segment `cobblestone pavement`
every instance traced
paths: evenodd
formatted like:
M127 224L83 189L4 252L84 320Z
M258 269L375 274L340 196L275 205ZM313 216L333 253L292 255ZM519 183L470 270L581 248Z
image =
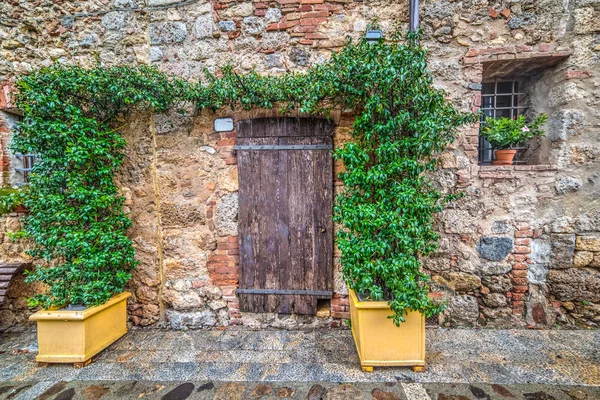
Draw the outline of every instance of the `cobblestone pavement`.
M36 344L34 331L15 332L0 334L0 387L0 399L44 399L149 398L182 399L187 398L210 399L283 398L306 399L410 399L465 400L469 399L584 400L600 399L600 331L466 330L427 330L427 373L414 373L408 368L376 368L373 373L362 373L350 332L346 330L290 331L273 330L269 331L226 330L222 331L179 331L140 329L133 330L94 359L92 364L82 369L74 369L72 365L55 365L40 367L35 362Z

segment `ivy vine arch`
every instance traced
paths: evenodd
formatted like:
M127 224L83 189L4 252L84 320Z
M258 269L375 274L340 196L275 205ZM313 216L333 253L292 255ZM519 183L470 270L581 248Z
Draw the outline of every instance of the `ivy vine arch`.
M366 293L374 300L387 299L394 313L394 323L399 324L408 310L418 310L428 316L438 313L442 307L428 298L428 276L422 272L420 258L435 250L438 238L433 226L434 216L452 196L443 197L427 176L436 168L437 156L454 140L458 126L476 121L473 115L460 112L446 100L444 92L433 87L431 74L427 71L426 52L418 43L416 35L409 32L405 40L396 35L390 43L349 43L326 63L314 67L304 74L290 73L279 76L262 76L255 72L240 75L229 65L218 76L207 72L202 82L190 82L163 74L154 68L125 66L85 68L58 65L40 70L19 80L15 100L24 117L12 145L14 152L40 154L30 177L30 184L25 204L31 212L24 222L26 235L34 242L29 254L44 260L52 267L39 267L29 272L26 280L44 282L49 290L30 299L30 305L46 307L70 304L99 305L124 289L136 264L132 242L125 233L132 223L123 209L124 199L112 179L123 161L125 141L113 124L119 114L139 109L162 112L182 102L193 102L201 109L217 110L224 107L273 108L275 104L284 104L283 111L295 109L306 114L326 114L335 109L354 110L357 116L352 129L352 140L334 151L334 157L343 162L346 170L339 175L345 191L337 196L333 218L343 227L337 231L337 244L342 253L342 271L347 284L358 293Z

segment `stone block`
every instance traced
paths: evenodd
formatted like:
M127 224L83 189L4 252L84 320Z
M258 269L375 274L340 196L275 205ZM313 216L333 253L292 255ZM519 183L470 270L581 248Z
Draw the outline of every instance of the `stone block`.
M450 298L447 303L446 315L448 320L452 326L473 326L476 324L479 317L479 306L477 300L474 296L466 295L456 296Z
M477 245L477 249L479 253L480 257L492 261L501 261L505 259L511 251L513 247L513 239L506 237L482 237Z
M561 269L573 267L573 262L575 246L575 234L551 234L551 240L552 248L550 269Z
M550 270L548 276L548 282L550 289L550 293L556 297L559 301L583 301L600 302L600 271L590 268L571 268L563 270Z
M584 127L584 115L580 110L565 109L554 112L551 116L549 122L548 135L552 141L566 140L571 136L576 135L581 133Z
M238 211L238 193L233 193L222 196L217 206L214 217L214 221L217 232L220 236L237 236L238 232L238 225L237 221Z
M576 251L574 257L573 266L577 268L585 267L589 265L594 259L594 253L587 251Z
M505 295L498 293L490 293L490 294L484 297L483 296L484 302L485 304L490 307L503 307L507 305L508 301Z
M575 244L575 248L578 250L593 251L600 252L600 235L587 235L583 236L577 236Z
M164 23L150 24L150 41L152 45L180 43L184 41L188 34L186 25L182 22L166 22Z
M196 39L205 38L209 38L213 37L214 24L213 17L212 13L208 13L203 15L198 16L194 24L194 35Z
M486 276L482 277L482 282L491 292L502 293L511 292L513 285L511 280L509 276L503 275L495 275L493 276Z
M568 176L557 179L555 186L556 192L562 195L578 191L581 188L582 184L581 180L571 176Z
M462 292L466 292L475 290L481 286L481 279L477 276L468 273L462 272L452 272L441 276L437 275L432 278L433 282L437 284L442 286L446 286L451 289L457 291Z
M228 8L221 12L221 17L224 18L241 17L245 17L253 15L254 11L252 3L246 2L247 3L238 4Z
M107 30L112 31L118 31L122 30L125 26L127 19L127 12L114 12L110 12L106 14L102 17L102 26L106 28Z
M550 327L554 324L556 317L556 312L552 304L548 299L548 294L543 286L531 285L529 289L529 295L526 304L526 320L528 324L533 326Z
M212 327L218 322L215 314L212 310L207 310L192 312L181 312L173 310L166 310L166 317L173 329L199 328Z
M512 265L508 263L503 263L488 262L482 263L479 267L479 272L484 275L502 275L508 273L512 269Z

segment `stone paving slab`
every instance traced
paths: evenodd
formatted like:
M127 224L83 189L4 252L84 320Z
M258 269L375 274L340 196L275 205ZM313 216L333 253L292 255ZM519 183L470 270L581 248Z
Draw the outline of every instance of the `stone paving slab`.
M0 383L0 399L13 400L28 400L32 399L47 400L149 399L178 400L190 399L233 400L260 399L357 400L540 400L596 400L600 398L600 387L542 385L456 384L429 384L388 382L384 383L281 382L277 383L265 382L189 382L163 381L156 382L146 381L44 381L42 382L18 382Z
M436 329L427 331L427 373L415 373L409 368L376 368L373 373L361 372L351 333L347 330L286 331L281 330L253 331L231 329L222 331L179 331L152 329L134 329L94 359L92 364L82 369L75 369L70 365L53 365L41 368L35 361L36 341L34 330L0 334L0 382L120 381L260 382L284 382L445 383L534 384L596 386L600 384L600 331L470 330L456 330Z

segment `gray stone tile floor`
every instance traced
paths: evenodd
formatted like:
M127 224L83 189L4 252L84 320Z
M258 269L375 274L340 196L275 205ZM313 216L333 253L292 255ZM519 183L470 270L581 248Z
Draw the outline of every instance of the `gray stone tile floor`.
M459 400L482 399L567 400L600 400L600 331L586 330L569 331L432 329L427 331L427 372L415 373L409 368L376 368L372 374L361 371L351 335L348 330L287 331L280 330L252 331L235 329L204 331L178 331L151 329L132 329L129 333L96 357L89 366L78 370L67 364L42 367L35 362L36 346L35 331L29 330L0 333L0 399L110 399L114 398L215 399L290 398L315 399L408 399Z

